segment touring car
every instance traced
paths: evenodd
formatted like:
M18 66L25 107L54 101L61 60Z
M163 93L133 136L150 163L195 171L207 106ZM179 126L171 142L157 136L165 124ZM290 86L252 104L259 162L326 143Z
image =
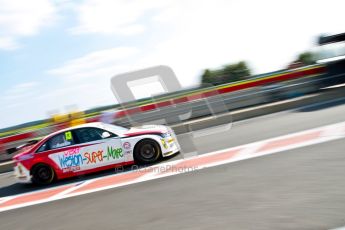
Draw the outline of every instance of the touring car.
M81 125L58 131L49 135L31 146L27 146L21 150L21 152L14 156L13 160L15 164L14 171L16 177L19 182L41 184L50 184L52 181L75 176L132 164L150 164L155 162L161 157L166 157L178 153L180 148L175 135L172 129L166 126L158 125L149 125L127 129L122 127L98 122Z

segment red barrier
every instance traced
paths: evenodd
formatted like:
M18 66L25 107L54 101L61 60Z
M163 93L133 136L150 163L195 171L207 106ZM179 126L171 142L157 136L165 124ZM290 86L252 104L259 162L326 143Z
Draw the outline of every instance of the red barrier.
M324 66L317 67L286 73L263 77L255 79L251 79L242 82L230 84L224 87L224 86L205 92L198 93L188 96L184 96L177 98L165 101L163 101L138 107L120 111L117 115L117 117L121 117L132 114L136 113L149 111L154 110L158 108L169 106L176 104L190 102L200 99L214 96L219 94L223 94L254 87L261 86L267 84L279 82L296 79L302 77L324 74L326 70Z
M0 139L0 145L7 143L12 142L18 141L23 139L34 138L35 136L35 132L29 132L27 133L23 133L11 136L5 137Z

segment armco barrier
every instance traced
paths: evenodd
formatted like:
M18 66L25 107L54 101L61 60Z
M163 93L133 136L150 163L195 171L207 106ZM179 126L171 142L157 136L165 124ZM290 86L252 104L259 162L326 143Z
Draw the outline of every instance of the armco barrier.
M184 121L201 117L209 116L212 110L220 111L225 105L226 109L226 112L261 104L268 103L273 100L272 95L277 95L277 91L279 91L280 99L289 98L293 97L292 93L297 93L301 95L317 91L319 89L318 84L318 76L313 77L306 77L302 79L296 79L284 82L284 84L280 84L277 88L267 90L262 87L254 87L229 93L225 94L221 94L214 98L213 97L205 98L209 101L207 103L204 98L198 100L194 100L187 103L181 103L171 106L162 107L154 110L150 110L143 112L134 112L130 115L131 121L127 117L123 117L117 120L115 124L128 127L135 121L140 124L144 123L157 123L162 122L163 119L167 120L168 124L171 125L182 122L177 118L183 114L188 118Z
M186 132L195 131L216 126L224 124L231 119L233 123L234 122L248 119L256 117L279 112L298 108L323 102L326 103L329 101L333 101L336 99L341 99L345 101L345 86L337 88L324 90L320 92L304 96L298 98L288 99L283 101L275 102L268 104L260 105L244 109L234 111L218 115L216 120L210 117L192 120L187 122L183 124L176 124L171 126L174 130L176 134L182 134Z

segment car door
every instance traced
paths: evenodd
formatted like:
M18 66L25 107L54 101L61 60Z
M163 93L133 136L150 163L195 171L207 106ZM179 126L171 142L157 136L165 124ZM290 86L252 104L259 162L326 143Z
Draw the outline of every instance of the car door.
M57 166L63 173L73 171L77 171L81 170L81 166L83 165L83 158L79 151L80 147L76 141L73 135L72 131L66 131L55 135L48 140L38 149L37 154L47 155Z
M114 134L108 131L99 128L93 127L89 127L85 128L80 128L73 130L73 134L80 147L79 153L83 156L83 163L81 169L84 170L122 163L125 159L120 139Z

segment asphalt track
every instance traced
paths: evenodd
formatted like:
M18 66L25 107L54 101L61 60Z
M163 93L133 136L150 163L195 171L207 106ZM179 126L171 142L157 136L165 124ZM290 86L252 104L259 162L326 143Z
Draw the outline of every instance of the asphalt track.
M345 225L345 169L345 139L338 140L287 151L272 155L255 158L202 170L89 194L52 202L8 211L0 213L0 229L116 229L120 228L127 229L256 229L329 229ZM292 111L262 117L236 123L226 132L205 136L195 137L194 142L200 154L270 138L334 123L345 121L345 104L329 104L322 106L314 106ZM2 174L0 178L0 197L38 189L33 187L14 184L11 174ZM58 185L114 173L112 171L61 182ZM183 157L180 155L168 160L171 161ZM179 135L182 142L186 139Z

